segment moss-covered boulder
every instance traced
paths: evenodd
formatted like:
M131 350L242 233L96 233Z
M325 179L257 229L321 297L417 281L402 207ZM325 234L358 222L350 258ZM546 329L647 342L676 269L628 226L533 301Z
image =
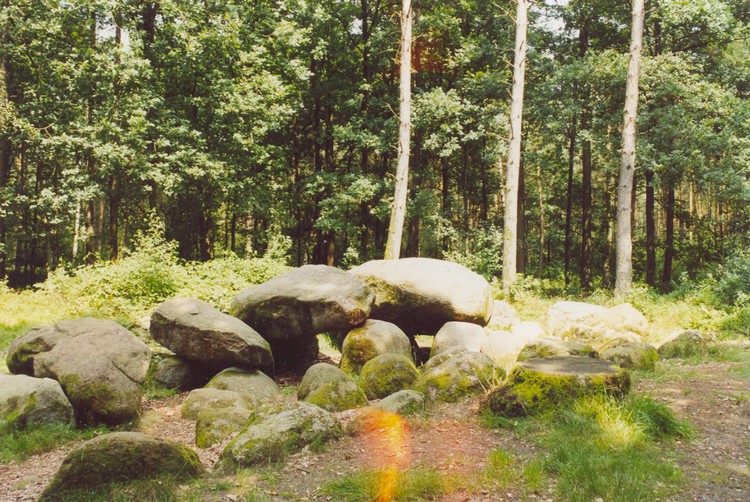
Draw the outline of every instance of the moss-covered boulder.
M195 429L196 437L196 445L201 448L207 448L223 441L234 433L240 431L245 427L253 413L253 409L239 402L235 404L228 404L225 406L217 406L201 409L196 414L196 425Z
M36 378L25 375L7 375L0 373L0 421L10 422L18 428L42 424L74 424L74 410L58 382L48 378Z
M267 282L241 291L235 298L230 307L230 314L240 319L258 331L271 345L277 364L290 365L306 362L295 358L310 355L306 344L300 341L315 339L316 334L341 330L348 330L363 323L369 316L374 298L373 294L362 280L339 269L323 265L307 265L275 277Z
M409 336L420 334L434 334L448 321L465 321L485 326L490 319L493 303L491 286L483 277L456 263L426 258L406 258L397 260L374 260L353 268L350 273L362 279L376 295L371 317L388 321L397 325Z
M269 372L273 371L274 362L269 343L255 330L237 318L223 313L206 302L188 298L175 298L162 303L152 314L150 322L150 332L155 340L183 358L221 369L237 365L253 369L259 368Z
M222 371L215 376L204 387L222 390L229 390L237 392L251 399L257 404L273 399L279 395L279 389L275 381L262 372L257 370L247 370L243 368L233 367Z
M572 341L549 337L544 337L535 340L525 346L518 356L518 360L522 361L537 358L544 358L574 356L597 357L598 353L592 346Z
M206 388L192 390L183 404L181 411L181 417L195 421L202 410L235 407L243 407L249 409L255 408L259 404L253 399L236 391Z
M14 373L21 373L41 378L47 377L57 380L74 408L77 421L82 424L102 423L116 425L137 418L144 384L151 358L151 350L132 333L113 321L88 318L75 320L58 322L54 325L35 328L15 340L9 348L7 363L9 370Z
M89 441L69 453L42 495L40 500L65 500L65 491L91 488L103 484L162 477L181 480L197 477L204 473L204 469L196 453L190 449L178 443L134 432L118 432L100 436Z
M378 320L368 319L363 325L350 330L343 341L340 368L345 372L351 374L357 374L366 362L379 355L388 353L399 354L411 358L411 345L408 337L399 327L392 323Z
M630 376L627 371L606 361L582 356L569 356L554 358L539 358L520 362L510 373L507 382L493 389L482 402L481 409L497 415L511 417L530 415L551 411L579 397L601 393L621 397L627 394L630 388Z
M660 344L658 349L659 355L663 358L675 358L688 357L692 355L705 353L707 349L707 342L703 335L697 330L684 330L680 331L676 331Z
M420 412L425 409L425 397L422 393L412 390L402 390L389 395L378 402L372 405L372 408L379 409L402 415L408 415Z
M298 388L297 396L299 400L316 405L325 410L332 412L336 412L367 405L367 397L360 387L345 373L335 366L325 363L319 363L310 367L303 377Z
M361 376L361 384L366 394L369 399L380 399L401 390L407 389L419 376L419 372L411 359L403 355L395 354L383 354L370 360L362 367Z
M615 339L603 345L600 349L600 358L614 363L623 368L653 370L656 363L659 359L658 351L652 346L648 344Z
M282 460L286 455L296 452L311 444L320 444L343 436L343 428L334 415L312 404L303 402L295 402L266 405L256 410L248 424L226 447L221 454L215 471L229 474L239 468Z
M447 402L455 402L467 396L484 392L493 386L496 382L504 377L504 371L499 367L486 355L476 352L458 351L451 357L439 364L425 370L421 376L414 382L413 389L425 394L429 399Z
M451 321L443 325L434 337L430 353L430 359L441 353L454 348L459 348L466 351L479 352L486 338L485 332L481 326L471 323L455 321Z
M626 303L607 308L601 306L578 302L562 301L554 304L547 310L547 326L550 336L595 344L604 343L613 339L627 339L634 342L640 342L642 338L648 334L648 322L644 315L631 305Z

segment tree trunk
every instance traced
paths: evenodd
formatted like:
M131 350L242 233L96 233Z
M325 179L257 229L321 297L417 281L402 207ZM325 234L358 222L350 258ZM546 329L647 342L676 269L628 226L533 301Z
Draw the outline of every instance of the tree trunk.
M11 118L5 113L0 113L0 192L4 190L10 179L10 173L13 161L12 146L9 137L5 135L9 125L5 120ZM0 55L0 108L10 111L10 105L8 97L8 80L9 76L8 63L4 50ZM7 271L6 265L7 253L5 247L8 243L6 233L6 222L5 217L0 217L0 241L3 245L0 248L0 279L5 278Z
M622 139L622 151L618 192L616 239L617 256L616 271L615 296L620 299L629 292L632 287L632 228L631 223L632 197L636 150L636 129L639 79L643 33L644 9L644 0L632 0L632 22L623 128Z
M510 113L510 123L509 146L505 180L505 194L503 248L503 291L507 294L510 290L511 285L515 282L517 245L517 207L518 201L522 131L523 98L524 93L526 58L526 42L528 21L527 14L527 0L517 0L515 46L514 52L513 79Z
M651 169L645 171L646 189L645 213L646 223L646 283L652 287L656 286L656 238L655 215L655 198L653 182L654 173Z
M537 174L537 187L539 207L539 254L537 275L541 278L543 273L544 267L543 251L545 247L545 208L543 194L543 190L542 171L541 164L539 164Z
M664 264L662 272L661 285L664 290L668 289L671 282L673 266L673 259L675 254L674 243L674 228L675 206L675 190L673 184L670 183L666 190L665 211L665 237Z
M408 190L408 179L410 134L411 128L410 116L411 110L411 52L412 30L412 0L402 0L401 29L400 84L399 135L398 157L393 204L391 214L385 251L385 259L398 259L400 255L403 228L406 211L406 202Z
M571 236L572 220L573 188L575 152L576 132L576 122L574 118L569 133L568 164L568 172L566 196L565 236L564 253L564 269L565 287L569 286L570 276L571 250L571 244L572 240Z
M581 147L582 175L581 226L581 257L579 273L580 284L582 291L591 291L592 273L591 267L592 255L592 163L590 132L592 123L591 94L591 89L588 84L584 84L584 88L581 118L581 129L584 133ZM588 50L589 44L589 19L584 17L579 34L579 57L584 58Z

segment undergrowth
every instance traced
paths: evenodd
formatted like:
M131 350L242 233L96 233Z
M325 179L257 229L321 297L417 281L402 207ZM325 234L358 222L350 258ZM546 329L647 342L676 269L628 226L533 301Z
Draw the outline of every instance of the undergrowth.
M438 496L446 491L448 487L443 475L434 469L416 468L401 472L387 470L377 471L371 470L359 471L328 483L321 490L321 494L329 496L333 500L344 502L368 502L376 500L410 501L433 500Z
M681 472L669 457L669 449L664 447L664 441L674 438L690 438L693 434L693 428L676 418L669 407L650 398L635 396L622 401L605 397L585 398L552 415L515 420L486 416L485 421L489 426L509 428L536 444L543 452L526 463L521 474L527 491L537 491L543 486L554 486L556 499L573 501L601 499L615 501L650 500L669 495L681 477Z
M90 439L108 431L103 427L79 429L72 425L53 424L35 426L23 429L18 428L11 422L0 420L0 464L4 464L21 461L35 454L47 451L73 441Z

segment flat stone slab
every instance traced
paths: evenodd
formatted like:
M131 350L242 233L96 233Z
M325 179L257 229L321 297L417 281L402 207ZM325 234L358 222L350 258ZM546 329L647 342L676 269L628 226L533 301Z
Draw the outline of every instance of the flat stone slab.
M575 356L562 356L564 357L542 358L535 358L520 362L518 366L528 371L532 371L549 375L558 375L571 376L590 377L598 375L613 375L618 373L622 370L610 362L589 357Z

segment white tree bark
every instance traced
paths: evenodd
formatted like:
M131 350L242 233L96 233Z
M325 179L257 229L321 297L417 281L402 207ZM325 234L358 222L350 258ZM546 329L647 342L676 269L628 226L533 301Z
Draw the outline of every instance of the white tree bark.
M402 0L401 28L400 89L399 131L398 159L395 183L394 196L384 258L389 259L398 259L400 254L407 199L411 124L410 120L411 108L411 53L413 17L412 0Z
M632 195L636 154L636 132L640 66L643 37L644 13L644 0L632 0L632 18L631 39L629 55L622 139L622 148L620 174L618 186L618 197L616 231L616 271L615 296L620 299L629 292L632 286L632 231L631 227Z
M522 122L526 59L528 16L528 0L517 0L516 17L515 22L516 26L512 92L510 114L510 127L509 146L505 178L504 222L503 247L503 290L507 293L515 280L517 266L516 262L517 250L517 230L520 164L521 159Z

